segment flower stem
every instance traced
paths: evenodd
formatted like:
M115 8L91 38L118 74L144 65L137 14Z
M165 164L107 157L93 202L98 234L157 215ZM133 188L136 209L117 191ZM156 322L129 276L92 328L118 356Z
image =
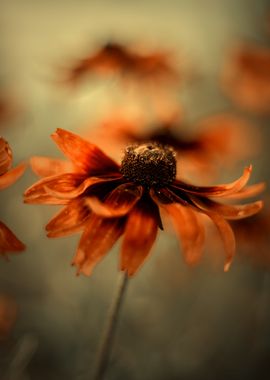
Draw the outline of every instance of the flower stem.
M124 299L125 290L126 290L128 282L128 277L126 273L121 272L117 288L112 301L108 314L107 322L106 322L101 340L101 343L97 355L96 364L95 362L94 380L101 380L104 378L105 372L107 368L112 347L115 332L118 320L120 309Z

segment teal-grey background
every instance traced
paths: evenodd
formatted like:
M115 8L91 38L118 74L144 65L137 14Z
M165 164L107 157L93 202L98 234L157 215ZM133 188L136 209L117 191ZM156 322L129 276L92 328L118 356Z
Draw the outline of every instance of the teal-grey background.
M186 110L187 118L191 123L201 117L226 110L232 110L249 118L262 134L265 147L257 158L253 159L254 171L252 181L263 180L269 181L269 119L248 114L234 107L221 92L218 85L220 69L230 45L239 40L246 40L270 46L270 37L266 32L265 22L270 10L270 2L261 0L109 1L58 1L2 0L0 6L0 82L3 90L15 96L21 112L1 132L13 148L15 164L34 155L60 155L48 136L58 127L79 131L88 124L92 125L110 110L126 101L115 81L93 81L88 88L71 96L53 83L55 68L102 42L111 39L168 48L184 54L199 73L199 79L186 86L178 96ZM108 379L150 380L185 379L268 379L270 367L270 336L269 273L237 257L229 273L225 274L206 259L195 269L187 268L182 260L176 239L172 233L163 233L159 238L149 259L135 278L130 282L115 342ZM29 246L22 255L11 257L10 263L0 261L0 292L11 295L19 304L19 314L10 345L1 351L1 372L11 371L10 379L14 380L14 355L19 355L17 366L24 368L18 372L16 379L90 380L97 344L117 279L118 244L97 268L91 278L76 277L70 264L79 236L59 239L46 239L43 227L56 211L56 207L23 205L22 197L23 190L37 178L28 170L23 179L1 193L1 219ZM230 181L238 177L246 161L227 172L220 173L220 181Z

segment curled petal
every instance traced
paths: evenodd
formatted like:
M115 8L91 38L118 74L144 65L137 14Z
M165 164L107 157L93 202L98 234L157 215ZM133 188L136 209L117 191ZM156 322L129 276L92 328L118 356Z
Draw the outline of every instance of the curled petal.
M68 205L58 213L56 215L46 226L47 234L48 237L60 237L70 235L79 231L84 227L89 217L91 212L88 207L85 203L83 199L75 199L70 201Z
M214 197L225 197L232 194L237 193L244 188L248 181L252 170L252 166L250 166L245 168L243 173L241 177L235 181L229 184L220 185L214 186L196 186L177 180L174 183L172 187L191 193L199 195Z
M156 239L158 226L156 216L150 207L140 207L136 205L129 215L125 230L121 253L121 270L126 271L129 276L134 275L138 269L143 263L148 255Z
M25 249L25 245L20 241L4 223L0 222L0 254L5 254L5 252L17 252L22 251Z
M89 194L90 193L96 189L96 193L99 185L104 185L108 184L109 185L115 183L116 186L118 184L117 183L122 181L122 176L118 178L116 177L109 178L95 177L90 177L86 179L77 187L67 192L59 191L50 187L46 186L46 192L52 196L53 197L55 197L59 199L68 199L70 200L75 198L79 196L85 192L86 190Z
M124 218L104 219L92 213L88 221L85 229L80 240L79 247L75 257L74 257L72 265L76 265L78 274L82 273L89 276L95 266L106 254L112 247L121 235L123 233L124 225Z
M0 176L0 190L4 189L8 187L18 180L23 174L26 169L27 165L26 163L22 163L10 170L4 174Z
M108 195L104 201L100 201L97 197L86 197L86 202L93 212L103 217L117 217L125 215L131 210L141 197L143 192L142 186L137 186L133 184L124 184L119 186Z
M8 143L4 138L0 137L0 176L7 172L11 167L12 163L12 152Z
M42 179L33 185L25 191L24 196L25 203L49 203L49 199L51 198L53 203L51 204L64 204L60 201L68 199L64 195L69 193L78 187L80 183L84 180L85 176L81 174L75 173L66 173L59 175L53 176ZM58 197L52 194L54 193L58 193L62 195L59 202L53 201Z
M113 172L118 172L119 166L96 146L78 136L78 135L62 129L57 129L57 131L51 135L52 137L62 151L72 162L75 166L87 173L93 175L91 176Z
M55 175L63 173L70 173L74 170L74 166L70 162L58 159L53 159L48 157L42 156L33 156L35 157L31 157L30 162L31 167L35 174L41 177L46 177Z
M183 252L186 263L192 265L197 263L201 259L205 238L204 227L202 223L200 223L199 219L195 212L188 207L184 207L175 203L170 204L163 204L162 206L168 213L172 219L173 224L175 229L183 248Z
M264 191L266 187L266 184L263 182L256 184L248 186L247 186L238 192L239 193L228 195L230 196L226 196L226 199L241 199L250 198L256 196Z
M193 202L199 206L204 208L208 210L216 212L221 215L226 219L233 220L242 219L253 215L257 213L262 209L263 205L263 201L258 201L243 205L231 205L221 204L213 201L209 199L205 199L199 200L193 198Z

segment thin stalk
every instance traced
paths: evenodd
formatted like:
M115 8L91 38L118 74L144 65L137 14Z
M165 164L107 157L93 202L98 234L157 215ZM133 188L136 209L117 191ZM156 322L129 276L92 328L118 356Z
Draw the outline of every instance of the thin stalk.
M126 273L121 272L117 288L112 301L110 309L109 309L107 321L105 325L101 340L100 346L98 350L95 366L94 376L93 379L96 380L103 380L108 364L113 343L115 333L122 303L123 303L125 291L127 287L128 281L128 277Z

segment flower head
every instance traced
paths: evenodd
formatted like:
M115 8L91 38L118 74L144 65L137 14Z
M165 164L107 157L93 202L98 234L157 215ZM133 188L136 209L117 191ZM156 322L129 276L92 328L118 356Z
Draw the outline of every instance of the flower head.
M12 152L8 143L0 136L0 190L4 189L8 187L14 183L24 172L26 168L26 164L22 163L15 168L11 169L12 163ZM24 244L19 240L16 237L8 227L4 223L0 221L0 255L5 256L7 252L23 251L25 248Z
M214 115L201 119L194 125L190 126L185 121L180 119L179 115L173 115L172 118L165 122L156 124L149 129L143 120L130 121L126 118L112 115L110 118L104 120L95 131L89 134L89 140L93 141L99 146L114 157L118 158L120 152L127 144L134 143L142 144L146 141L154 141L159 144L164 146L168 145L172 147L177 154L177 167L181 172L182 178L190 178L194 173L198 177L206 180L215 175L220 167L229 167L236 162L255 155L260 149L261 142L259 132L254 127L243 118L229 113L223 113ZM190 129L198 131L191 133Z
M123 76L136 77L137 80L149 80L170 82L172 83L179 79L177 71L173 66L169 58L168 53L161 51L155 51L151 53L145 53L131 49L119 43L109 42L96 51L75 63L67 72L67 82L71 84L76 84L90 74L98 74L102 75L119 74Z
M262 191L264 184L259 184L246 187L252 169L248 166L241 177L236 181L226 185L202 187L192 185L177 179L175 154L172 148L164 147L152 142L127 147L120 166L106 155L96 146L68 131L59 129L51 136L73 165L73 171L67 172L66 164L58 162L59 173L46 176L25 191L25 202L35 204L61 204L65 206L46 226L48 237L64 236L83 230L78 249L73 261L79 272L90 275L95 265L102 259L117 240L123 235L121 254L121 269L131 275L135 274L149 254L157 235L158 228L163 229L160 211L165 210L171 219L182 245L184 257L187 263L193 264L200 260L204 243L204 225L200 215L205 215L211 219L216 226L223 240L226 253L225 270L228 270L235 252L235 243L234 234L227 220L244 218L259 212L263 203L259 201L243 205L231 205L218 202L221 198L229 199L233 196L240 199L254 195ZM33 159L32 164L36 173L44 173L44 165L48 163L48 168L52 168L49 157Z

